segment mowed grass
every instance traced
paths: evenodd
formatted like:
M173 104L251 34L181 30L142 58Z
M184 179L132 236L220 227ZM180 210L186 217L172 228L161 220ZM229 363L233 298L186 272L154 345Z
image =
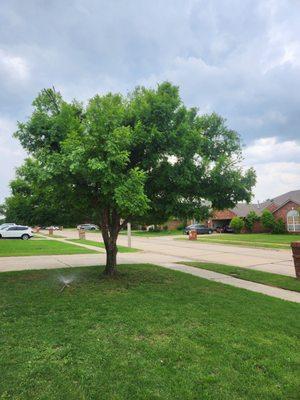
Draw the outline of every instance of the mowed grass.
M272 248L285 249L290 249L291 242L296 241L300 241L300 235L296 234L265 234L219 234L207 235L203 236L198 234L198 241L201 242L216 243L221 244L238 245L252 247Z
M80 254L97 253L95 251L74 245L70 243L51 240L32 240L32 239L25 241L18 239L2 239L0 242L0 257L15 256L22 256L45 255L51 255L74 254Z
M102 248L106 249L104 243L90 240L86 239L71 239L67 241L71 242L85 244ZM139 250L135 248L131 248L124 246L118 245L118 250L120 253L135 252L139 251Z
M181 230L164 230L156 232L152 231L145 231L135 230L131 232L133 236L148 237L156 237L173 235L176 236L183 235L183 231ZM120 234L125 235L127 235L127 231L121 231Z
M293 291L300 292L300 280L293 277L260 271L244 268L226 265L220 264L201 262L179 262L182 264L221 273L227 275L244 280L256 282Z
M85 399L117 399L240 400L299 399L299 358L300 306L296 304L150 265L119 266L120 274L116 279L106 279L101 273L102 267L76 268L72 269L28 271L1 274L0 289L0 399L28 400ZM62 285L58 279L62 276L75 278L70 287L60 292Z
M54 234L50 236L48 233L42 233L40 232L35 235L42 237L58 238L64 238L64 236L54 233Z

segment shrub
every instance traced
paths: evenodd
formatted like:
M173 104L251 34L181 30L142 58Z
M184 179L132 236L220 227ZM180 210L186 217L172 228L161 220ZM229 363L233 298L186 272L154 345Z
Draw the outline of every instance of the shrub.
M186 223L181 223L181 224L177 226L176 230L181 231L186 227Z
M272 233L279 234L285 233L286 231L286 229L284 221L282 218L280 218L276 221L275 221Z
M245 224L243 219L239 217L233 217L230 223L230 227L234 229L235 233L240 233Z
M271 232L273 232L275 225L275 218L273 214L267 209L265 209L262 214L261 220L262 222L263 227L268 231Z
M163 228L164 231L167 231L168 229L168 225L164 225Z
M245 226L247 230L247 231L252 232L253 230L254 223L260 220L260 218L254 211L250 211L246 217L245 220Z

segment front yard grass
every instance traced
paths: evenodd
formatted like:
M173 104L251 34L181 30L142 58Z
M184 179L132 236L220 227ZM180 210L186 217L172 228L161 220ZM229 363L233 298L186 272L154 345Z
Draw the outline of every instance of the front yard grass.
M196 267L217 272L237 278L249 281L251 281L268 285L298 292L300 292L300 280L292 277L271 273L244 268L226 265L220 264L201 262L180 262L180 264Z
M29 240L25 241L18 239L0 239L0 257L15 256L22 256L45 255L51 255L74 254L79 254L96 253L96 251L73 245L69 243L65 242L50 240L41 239L37 240Z
M48 233L43 233L39 232L34 234L36 235L34 236L38 237L42 237L57 238L64 238L64 236L61 236L63 235L52 233L54 234L50 236Z
M198 235L198 241L201 242L213 243L233 245L237 245L251 247L272 248L285 249L290 249L290 243L294 241L300 241L300 235L296 234L268 234L264 233L260 234L228 234L223 234L203 235Z
M85 239L70 239L67 241L71 242L85 244L102 248L106 248L105 247L104 243ZM120 253L135 252L139 251L139 250L135 248L131 248L124 246L118 245L118 250Z
M219 400L279 400L299 399L299 334L300 328L299 305L173 271L151 265L122 265L118 276L112 280L101 276L102 267L91 267L56 270L43 270L2 273L0 283L0 398L22 400L42 399L47 400L110 399ZM60 276L73 277L74 281L70 287L61 292Z

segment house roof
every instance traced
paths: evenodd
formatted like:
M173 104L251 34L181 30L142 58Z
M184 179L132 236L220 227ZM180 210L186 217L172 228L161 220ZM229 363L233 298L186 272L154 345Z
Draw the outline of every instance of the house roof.
M257 215L261 215L262 212L264 208L262 208L260 204L251 204L243 203L239 203L230 211L232 211L238 216L242 217L246 217L250 211L254 211Z
M242 217L246 217L250 211L254 211L257 215L261 215L263 210L272 204L276 206L276 210L278 209L289 201L292 201L300 205L300 190L294 190L296 191L291 191L271 199L266 200L265 202L256 204L238 203L235 207L231 209L236 215Z
M279 206L285 203L290 200L290 201L294 201L296 203L300 203L300 190L293 190L295 191L291 191L276 197L272 199L269 200Z

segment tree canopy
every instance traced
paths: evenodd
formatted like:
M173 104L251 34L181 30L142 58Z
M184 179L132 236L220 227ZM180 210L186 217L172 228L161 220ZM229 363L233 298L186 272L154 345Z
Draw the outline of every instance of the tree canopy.
M116 263L116 242L119 231L129 221L150 220L154 223L163 222L171 216L200 219L208 215L210 208L222 209L232 207L239 201L250 201L252 188L255 183L255 172L251 169L243 171L240 165L241 157L241 144L239 135L227 127L224 119L217 114L199 115L197 108L187 108L180 98L178 88L165 81L154 89L138 87L126 97L118 94L95 95L85 106L77 101L67 102L53 89L43 89L33 103L33 113L26 123L19 123L16 135L30 156L18 173L16 180L11 184L13 195L7 200L8 206L21 195L25 203L29 196L37 205L34 215L38 216L39 208L48 207L70 213L87 218L100 225L107 252L107 273L114 274ZM34 178L27 179L28 174L34 174ZM27 186L27 181L31 181L30 190Z

